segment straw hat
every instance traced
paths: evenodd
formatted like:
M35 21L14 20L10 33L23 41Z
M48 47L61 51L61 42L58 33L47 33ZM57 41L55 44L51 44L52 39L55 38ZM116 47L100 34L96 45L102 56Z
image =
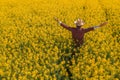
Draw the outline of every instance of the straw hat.
M78 19L75 21L73 22L77 25L75 26L83 26L84 25L84 21L82 19Z

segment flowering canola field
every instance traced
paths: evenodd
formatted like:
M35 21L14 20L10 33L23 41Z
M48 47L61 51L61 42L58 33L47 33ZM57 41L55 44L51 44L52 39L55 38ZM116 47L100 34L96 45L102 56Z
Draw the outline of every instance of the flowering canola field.
M74 80L120 80L120 0L0 0L0 80L69 80L73 79ZM75 56L71 56L73 48L71 33L63 28L58 24L57 24L53 18L54 16L58 17L61 21L72 27L76 27L73 22L78 18L84 19L85 23L84 28L87 28L91 26L95 26L103 22L107 21L109 25L90 32L85 35L85 41L84 45L77 49L75 49Z

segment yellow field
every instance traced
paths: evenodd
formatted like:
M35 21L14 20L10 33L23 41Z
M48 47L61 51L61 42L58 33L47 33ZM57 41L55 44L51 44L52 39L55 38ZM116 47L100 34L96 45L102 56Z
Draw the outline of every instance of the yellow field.
M120 80L120 10L120 0L0 0L0 57L0 80L71 80L69 79L78 80ZM84 28L92 26L96 26L102 22L107 21L110 23L106 26L98 29L94 31L90 32L85 35L85 41L84 45L76 50L76 56L72 57L71 58L72 48L73 50L71 33L63 28L55 22L53 18L54 16L58 17L61 21L75 28L74 21L78 18L82 18L85 22ZM67 69L68 68L72 75L71 77ZM68 64L72 61L72 65ZM71 59L71 61L68 60Z

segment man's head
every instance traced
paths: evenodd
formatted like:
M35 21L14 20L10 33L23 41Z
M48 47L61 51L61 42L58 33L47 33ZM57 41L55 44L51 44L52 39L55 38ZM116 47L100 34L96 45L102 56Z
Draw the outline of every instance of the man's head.
M84 25L84 21L82 19L77 19L74 23L77 25L75 26L79 28Z

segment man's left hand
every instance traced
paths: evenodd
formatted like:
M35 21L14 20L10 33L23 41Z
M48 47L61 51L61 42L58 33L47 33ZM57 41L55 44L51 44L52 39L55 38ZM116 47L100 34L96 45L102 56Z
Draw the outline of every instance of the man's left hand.
M103 22L105 23L102 23L98 26L100 27L104 26L109 23L107 22Z

